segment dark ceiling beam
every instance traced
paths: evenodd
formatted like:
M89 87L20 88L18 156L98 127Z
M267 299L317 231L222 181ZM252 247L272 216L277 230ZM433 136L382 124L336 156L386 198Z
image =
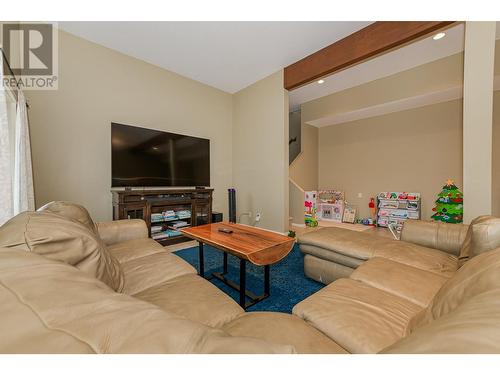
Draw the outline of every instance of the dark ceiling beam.
M451 25L456 21L380 21L375 22L364 28L288 66L284 70L284 89L290 90L353 65L404 44Z

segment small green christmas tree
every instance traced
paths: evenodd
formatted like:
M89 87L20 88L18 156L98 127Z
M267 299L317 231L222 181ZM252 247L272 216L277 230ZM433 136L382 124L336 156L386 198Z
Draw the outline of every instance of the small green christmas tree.
M437 221L440 221L448 223L462 223L463 219L463 194L454 183L452 179L447 180L446 184L435 202L437 206L432 210L436 212L431 218Z

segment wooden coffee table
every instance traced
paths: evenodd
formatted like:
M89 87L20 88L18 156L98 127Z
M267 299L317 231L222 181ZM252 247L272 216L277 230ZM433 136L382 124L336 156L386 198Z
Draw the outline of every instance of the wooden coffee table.
M284 258L292 250L294 239L277 233L245 225L221 222L182 229L181 231L185 236L199 241L199 274L204 278L204 244L208 244L223 251L224 261L223 272L213 273L212 275L240 293L239 304L245 309L270 296L270 266ZM264 266L264 293L258 296L246 289L246 265L247 261L259 266ZM228 254L234 255L240 259L240 280L239 285L225 277L228 271ZM222 228L232 230L232 233L225 233L218 230ZM251 301L246 301L247 296Z

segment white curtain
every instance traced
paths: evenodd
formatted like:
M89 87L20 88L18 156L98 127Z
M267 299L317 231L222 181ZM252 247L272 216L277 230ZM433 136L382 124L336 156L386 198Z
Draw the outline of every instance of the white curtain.
M0 209L0 225L20 212L27 210L34 210L34 198L31 153L28 120L25 97L21 90L17 90L17 96L0 86ZM3 73L0 69L0 82L3 82Z
M12 185L13 177L12 173L13 159L11 143L11 128L9 120L12 121L9 117L9 102L11 99L8 92L0 86L0 226L13 215ZM0 60L0 82L3 82L3 75L1 70L3 65Z
M29 130L26 101L23 92L20 90L18 91L15 130L14 161L13 192L13 211L14 215L27 210L34 210L35 206L34 197L32 166L31 151Z

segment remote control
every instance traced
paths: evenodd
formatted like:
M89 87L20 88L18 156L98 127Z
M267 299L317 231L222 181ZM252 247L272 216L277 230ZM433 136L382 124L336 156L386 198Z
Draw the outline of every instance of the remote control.
M221 232L228 234L233 233L233 230L232 230L228 228L218 228L218 231Z

